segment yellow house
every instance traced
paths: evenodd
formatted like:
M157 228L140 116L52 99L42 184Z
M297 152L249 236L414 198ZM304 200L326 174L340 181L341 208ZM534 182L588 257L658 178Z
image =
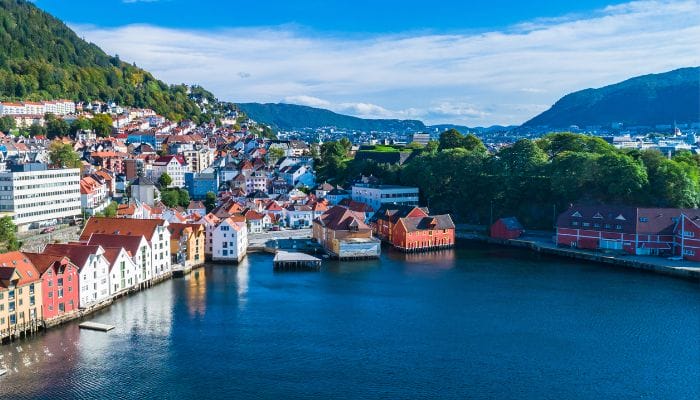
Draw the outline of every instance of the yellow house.
M200 224L180 223L171 223L168 227L171 233L170 240L172 259L173 263L177 263L187 267L203 264L205 260L204 250L206 238L204 226Z
M37 329L43 317L41 313L42 307L42 287L40 274L31 262L23 253L17 251L0 254L0 338L18 336L22 333Z

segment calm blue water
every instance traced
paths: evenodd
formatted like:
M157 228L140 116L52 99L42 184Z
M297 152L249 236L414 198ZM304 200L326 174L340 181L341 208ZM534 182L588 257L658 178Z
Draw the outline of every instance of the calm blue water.
M273 273L269 255L251 255L241 266L211 265L184 279L176 279L120 301L92 319L118 327L109 333L80 331L74 323L32 339L0 347L1 364L11 369L0 381L0 399L144 399L235 398L239 399L328 398L581 399L633 398L638 399L700 399L700 286L686 281L597 265L538 257L522 251L502 248L469 247L436 254L408 256L388 251L379 261L327 264L321 273Z

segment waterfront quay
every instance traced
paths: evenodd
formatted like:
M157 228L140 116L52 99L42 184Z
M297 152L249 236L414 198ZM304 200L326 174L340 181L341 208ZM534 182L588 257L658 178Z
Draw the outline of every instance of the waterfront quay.
M543 231L528 233L517 239L501 239L489 237L477 229L463 227L457 230L457 238L462 240L482 242L511 247L525 248L538 253L592 262L648 271L661 274L700 282L700 263L684 260L677 260L661 257L632 255L621 252L577 249L558 246L553 240L554 233Z

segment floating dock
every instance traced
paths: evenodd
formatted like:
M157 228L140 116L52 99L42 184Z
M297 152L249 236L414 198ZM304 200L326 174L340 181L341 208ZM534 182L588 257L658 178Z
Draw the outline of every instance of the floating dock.
M82 329L94 330L96 331L107 332L115 328L114 326L110 325L93 322L83 322L78 326Z
M304 253L281 251L277 251L273 261L273 267L275 271L316 271L320 270L322 259Z

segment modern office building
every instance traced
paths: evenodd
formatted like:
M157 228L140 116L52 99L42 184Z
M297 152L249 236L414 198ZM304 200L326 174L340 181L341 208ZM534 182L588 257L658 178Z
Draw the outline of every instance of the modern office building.
M419 189L415 187L410 187L394 185L380 185L359 183L352 186L352 200L367 204L372 207L373 211L377 211L382 205L386 204L409 205L414 206L418 205L419 197Z
M25 163L27 164L9 165L7 169L0 172L0 213L10 214L19 231L55 224L65 219L79 217L81 213L80 168L50 169L46 164L38 163Z

